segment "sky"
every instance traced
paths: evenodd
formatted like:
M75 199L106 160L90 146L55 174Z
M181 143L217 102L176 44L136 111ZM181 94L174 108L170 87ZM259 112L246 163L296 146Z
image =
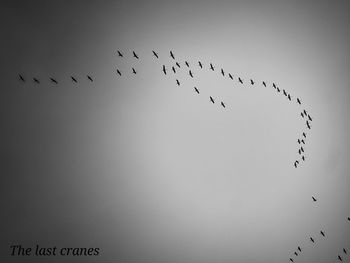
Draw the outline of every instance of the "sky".
M350 214L349 139L350 59L350 6L346 1L204 1L4 1L0 3L1 57L1 155L3 159L0 188L0 252L1 262L168 262L172 263L285 262L336 262L339 254L345 262L350 262ZM10 256L10 247L13 243L28 247L100 247L99 256L34 257ZM304 162L298 152L302 132L306 132ZM300 114L305 109L312 118L310 130ZM291 102L283 94L282 89L291 95ZM303 251L294 255L299 245ZM57 79L57 84L51 83L50 78ZM161 72L164 64L168 74ZM19 81L19 73L26 81ZM159 59L151 53L156 50ZM140 59L132 56L134 50ZM299 159L297 168L292 164ZM281 91L273 88L273 82Z

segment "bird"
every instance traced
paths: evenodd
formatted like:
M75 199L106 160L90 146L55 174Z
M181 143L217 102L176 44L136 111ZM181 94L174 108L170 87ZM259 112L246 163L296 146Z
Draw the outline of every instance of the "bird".
M239 77L238 79L241 84L243 84L243 80Z
M299 148L298 152L301 156L301 150Z
M308 121L306 121L306 126L307 124L308 129L311 129L311 127Z
M87 77L92 83L93 79L90 77L92 76L87 75Z
M305 142L303 138L301 141L305 146Z
M173 67L172 65L172 69L175 74L176 72L174 65Z
M305 160L305 156L304 155L301 157L304 162Z
M304 115L303 112L301 112L301 115L304 119Z
M189 70L189 74L193 79L193 74L192 74L191 70Z
M304 151L304 150L302 146L300 147L302 148L300 148L303 153Z
M350 217L348 217L348 221L350 221Z
M294 164L295 168L297 168L297 164L295 160Z
M252 85L254 85L255 82L251 79L250 78L251 84Z
M274 82L272 86L276 89L276 86Z
M76 83L77 83L76 77L75 79L72 75L71 77L72 81Z
M297 141L298 141L298 144L302 143L301 142L299 138Z
M156 52L152 50L153 54L156 58L159 58L157 53Z
M289 259L291 260L289 261L294 262L292 258Z
M179 87L180 85L180 83L178 79L176 79L176 82Z
M343 247L343 251L346 255L347 254L347 250L344 248Z
M312 198L315 203L317 200L313 195Z
M303 134L304 138L306 138L306 133L304 131Z
M314 243L314 239L311 237L310 236L310 240Z
M118 73L121 77L121 71L120 73L119 69L117 69L117 75Z
M134 52L136 51L133 51L133 57L136 57L134 58L139 59L138 55Z
M24 77L20 74L19 73L19 78L22 82L26 82L25 81Z
M325 236L324 232L321 230L320 233L322 236Z
M189 67L189 63L186 61L185 60L185 64L188 68Z
M118 51L118 56L121 57L123 57L123 55L118 49L117 53Z
M265 81L261 82L263 83L264 87L266 87L266 85Z
M210 68L213 72L214 71L214 67L212 63L210 63Z
M194 86L195 91L199 94L200 94L199 90L195 87Z
M298 246L298 249L301 253L301 248L302 247Z
M52 78L49 79L53 82L53 83L58 84L57 80L56 80Z
M166 70L165 65L163 65L163 69L162 69L165 75L166 75Z
M311 122L312 120L312 119L310 115L308 115L308 118Z
M288 96L288 98L291 102L291 97L289 93Z
M38 84L41 82L36 78L32 78L34 79L32 80Z
M338 258L341 262L342 260L342 259L340 255L338 255Z
M210 99L213 104L215 103L213 98L210 96Z
M277 91L280 92L280 90L277 86Z
M224 103L222 101L221 103L222 107L226 108L224 107L226 107Z
M305 115L307 115L307 111L304 109L303 111Z
M283 88L283 92L286 97L287 95L287 94L285 90Z
M298 253L296 252L293 253L297 256L298 256Z
M224 77L225 74L223 69L221 67L221 73Z
M136 74L136 70L133 68L132 67L133 74Z
M198 63L201 69L203 67L201 62L199 60Z
M174 59L175 59L174 55L172 51L170 51L170 56Z
M233 80L233 77L230 73L228 74L230 79Z
M176 65L180 68L180 64L177 62L176 61Z
M297 103L301 105L301 102L299 98L295 99L297 100Z

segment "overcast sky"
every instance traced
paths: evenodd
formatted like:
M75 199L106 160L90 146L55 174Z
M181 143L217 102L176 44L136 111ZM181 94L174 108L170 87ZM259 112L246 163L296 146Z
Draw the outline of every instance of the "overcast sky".
M349 163L350 95L350 6L344 1L277 1L95 1L8 1L1 4L1 124L1 146L4 163L0 186L1 231L0 256L7 262L169 262L173 263L286 262L336 262L338 253L348 263L350 258L342 252L343 247L350 251L350 190ZM9 257L9 246L16 243L26 246L101 247L101 253L98 257L36 258ZM298 139L302 137L302 132L306 132L304 161L300 160ZM300 114L305 108L312 118L310 131ZM293 97L291 102L282 93L283 88ZM282 90L279 94L272 86L273 82ZM299 245L302 249L298 256L293 255ZM300 161L297 169L292 165L296 159ZM169 56L170 49L175 54L175 61ZM19 81L18 74L22 74L26 82ZM166 76L162 71L163 64L168 69ZM158 60L152 54L153 49L159 54ZM132 57L132 50L138 54L139 59ZM59 84L52 83L49 77L55 78ZM123 53L123 57L118 56L117 49ZM123 76L115 74L118 68Z

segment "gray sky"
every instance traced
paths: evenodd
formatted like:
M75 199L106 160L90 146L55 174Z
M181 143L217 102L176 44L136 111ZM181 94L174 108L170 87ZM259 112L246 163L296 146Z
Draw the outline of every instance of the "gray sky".
M295 262L335 262L344 247L350 251L349 160L349 103L350 36L349 5L344 1L275 1L142 1L109 2L61 1L9 2L1 3L1 70L2 144L3 167L1 187L0 256L7 262L41 262L37 257L8 257L10 244L19 243L25 246L101 247L101 255L97 257L63 257L42 258L43 262L141 262L205 263L248 262L288 262L291 256ZM292 163L299 157L297 140L303 131L307 132L305 151L306 160L296 170ZM307 130L300 113L305 108L313 118L311 131ZM175 75L170 71L174 62L168 54L171 49L181 66ZM292 103L272 87L272 82L292 95ZM188 61L195 78L190 78L184 61ZM303 250L298 257L293 255L299 245ZM18 81L18 74L24 74L25 84ZM161 73L163 63L168 69L168 75ZM132 57L133 49L140 56L139 61ZM58 79L58 86L51 83L49 77ZM123 51L124 58L117 57L116 50ZM152 50L158 51L159 59L152 56ZM350 262L349 256L342 254L344 262ZM209 62L216 66L213 73L209 68ZM71 74L78 79L76 84L70 80ZM245 81L241 86L237 80L238 75ZM234 82L228 78L227 73L234 74ZM33 83L32 77L40 79L40 84ZM198 60L203 61L203 70L198 67ZM301 98L302 106L295 102L296 97ZM86 78L87 73L93 77L93 83ZM310 243L309 236L315 237L315 244ZM121 77L116 74L117 68L123 72ZM136 76L130 71L133 66L137 71ZM215 104L210 103L209 96L215 98ZM194 85L201 91L199 95L194 90ZM177 87L175 79L179 79L181 86ZM313 203L311 196L315 196L318 201ZM320 235L320 230L325 231L326 237ZM221 67L225 72L224 78L220 73ZM255 79L253 87L248 79ZM227 108L219 106L222 100Z

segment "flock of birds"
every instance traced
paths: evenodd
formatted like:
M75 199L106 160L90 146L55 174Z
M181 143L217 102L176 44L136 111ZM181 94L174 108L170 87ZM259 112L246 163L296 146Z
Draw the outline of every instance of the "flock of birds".
M302 132L297 140L299 157L294 161L293 165L296 169L302 161L306 161L305 152L305 148L307 135L306 130L312 130L311 129L311 122L314 120L306 109L302 109L300 113L301 118L305 121L305 130ZM161 71L164 75L173 74L175 77L177 72L181 69L181 65L188 71L188 75L190 78L194 78L195 69L190 67L190 63L187 61L181 62L175 58L174 52L170 50L169 55L173 63L169 65L162 64ZM224 78L226 74L230 80L235 81L240 85L244 85L246 83L251 86L258 85L258 82L252 79L248 79L247 81L241 77L230 73L226 73L222 67L219 72ZM282 94L288 101L293 102L293 101L299 106L303 105L301 99L297 97L294 98L291 94L284 89L282 89L272 82L271 87L278 93ZM292 262L302 253L302 247L298 245L292 256L288 259ZM348 255L347 248L342 248L342 252L336 256L339 261L343 261L344 255ZM196 65L197 69L201 70L205 69L201 60ZM159 61L160 57L156 51L152 50L152 56ZM134 51L132 51L132 58L139 60L140 58L138 54ZM209 63L208 69L213 72L215 71L215 67L213 63ZM124 73L121 69L117 68L116 70L116 74L121 77ZM217 102L213 96L209 96L209 102L213 104ZM23 75L24 74L19 74L19 80L23 82L27 82ZM74 76L70 76L71 82L77 83L78 79ZM219 100L221 108L226 108L227 106L225 102ZM123 52L117 50L118 57L122 58L125 56ZM51 77L49 79L53 84L58 84L58 82L55 78ZM131 67L130 74L137 74L136 68ZM194 92L200 95L200 89L194 85ZM322 238L326 237L324 230L320 230L319 234ZM315 243L316 238L312 236L309 237L309 242ZM35 83L40 84L40 80L34 76L32 79ZM264 87L268 87L266 80L259 83ZM177 86L181 85L179 78L175 78L175 82ZM93 82L93 78L89 75L86 76L89 81ZM316 198L312 195L312 201L317 202ZM346 219L350 222L350 216Z

